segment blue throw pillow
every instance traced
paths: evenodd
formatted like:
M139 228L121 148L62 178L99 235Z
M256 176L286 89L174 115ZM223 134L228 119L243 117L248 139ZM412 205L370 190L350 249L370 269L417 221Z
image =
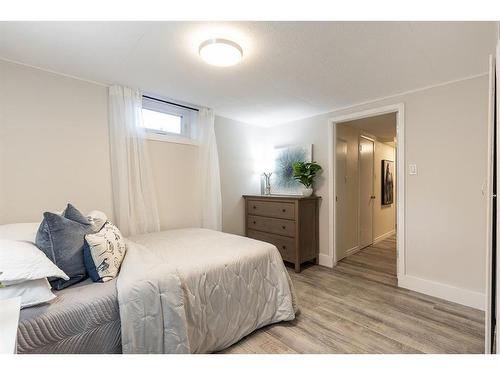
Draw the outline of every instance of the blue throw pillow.
M73 206L69 203L62 215L47 212L44 213L44 218L39 228L36 238L36 245L46 254L48 258L68 275L70 280L66 281L61 279L50 280L52 285L55 289L59 290L79 282L87 277L83 256L84 239L86 234L93 233L92 224Z

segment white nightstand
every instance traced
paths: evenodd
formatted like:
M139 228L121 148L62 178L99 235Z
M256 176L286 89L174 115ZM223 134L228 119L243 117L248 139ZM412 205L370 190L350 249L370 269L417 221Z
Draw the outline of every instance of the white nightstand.
M4 300L0 300L0 354L12 354L16 353L16 339L19 320L21 299L20 297L13 298Z

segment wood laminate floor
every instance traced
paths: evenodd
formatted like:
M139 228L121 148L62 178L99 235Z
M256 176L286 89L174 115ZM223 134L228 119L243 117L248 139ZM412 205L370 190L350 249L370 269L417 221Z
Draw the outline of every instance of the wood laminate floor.
M296 290L301 311L294 321L279 323L260 329L227 349L223 353L483 353L484 313L478 310L452 303L397 287L396 270L396 251L395 238L391 238L364 249L344 259L333 269L316 265L308 267L298 274L288 269Z

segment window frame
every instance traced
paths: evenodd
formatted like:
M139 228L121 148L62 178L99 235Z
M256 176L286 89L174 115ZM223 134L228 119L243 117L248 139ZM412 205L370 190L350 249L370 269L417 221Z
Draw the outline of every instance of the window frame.
M181 118L181 134L149 128L147 128L144 123L142 127L145 132L146 139L150 140L184 144L197 145L197 143L194 137L194 122L197 116L197 111L183 106L158 99L148 95L142 95L142 109L153 111L170 115L176 116Z

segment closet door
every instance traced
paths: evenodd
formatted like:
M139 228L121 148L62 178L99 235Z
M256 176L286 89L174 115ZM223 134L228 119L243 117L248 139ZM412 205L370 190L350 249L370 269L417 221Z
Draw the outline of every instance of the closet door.
M337 262L346 256L346 251L350 247L346 238L347 229L348 225L345 219L349 214L348 210L347 197L348 192L347 183L348 165L347 167L348 149L348 142L337 137L336 158L336 203L336 227L335 238L336 242Z
M375 195L374 194L374 150L375 148L374 141L362 136L359 139L359 211L359 248L361 249L373 244L373 211Z

